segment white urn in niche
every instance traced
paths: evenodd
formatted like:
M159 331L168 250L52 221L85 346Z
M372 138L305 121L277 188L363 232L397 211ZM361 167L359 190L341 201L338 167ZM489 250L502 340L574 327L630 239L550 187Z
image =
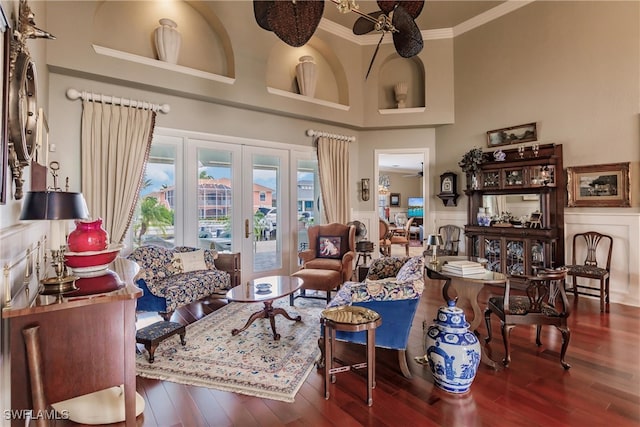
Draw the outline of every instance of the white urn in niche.
M296 76L300 94L306 96L313 97L315 93L317 81L317 65L312 56L306 55L299 58L299 62L296 66Z
M158 59L165 62L176 64L177 62L180 50L182 38L177 29L177 24L172 20L167 18L163 18L159 20L160 25L156 28L154 32L156 49L158 54Z
M405 108L406 106L406 102L408 90L408 86L406 82L398 82L394 87L395 100L396 100L398 109Z

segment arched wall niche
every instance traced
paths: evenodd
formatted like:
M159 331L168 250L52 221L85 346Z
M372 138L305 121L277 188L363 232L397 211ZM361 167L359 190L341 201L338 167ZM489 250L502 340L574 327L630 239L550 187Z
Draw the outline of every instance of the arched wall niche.
M266 69L266 86L294 93L299 93L296 77L295 68L299 62L299 58L306 55L312 56L317 66L318 79L314 98L349 106L348 84L345 71L335 55L324 42L313 36L308 43L298 48L292 47L280 42L276 43L270 53Z
M379 109L390 109L397 108L397 103L395 98L394 87L398 82L406 82L408 87L406 103L406 108L426 107L425 98L426 89L425 86L426 76L424 64L421 59L417 56L410 58L403 58L395 52L384 58L379 68L378 105Z
M182 34L182 43L177 65L179 65L228 77L235 78L235 68L229 36L221 22L212 11L200 2L173 1L169 2L151 1L101 1L95 9L93 28L93 42L101 46L150 58L157 59L154 38L154 32L160 18L169 18L177 23L177 30Z

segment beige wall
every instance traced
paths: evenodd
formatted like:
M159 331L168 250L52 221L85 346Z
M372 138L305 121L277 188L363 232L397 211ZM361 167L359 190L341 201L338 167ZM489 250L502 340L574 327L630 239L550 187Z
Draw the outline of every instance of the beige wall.
M463 153L473 147L487 148L485 131L532 122L538 125L538 143L563 143L564 167L631 161L635 170L633 206L640 206L638 181L640 154L640 2L556 1L538 1L455 38L455 124L437 128L437 167L433 172L435 177L449 168L461 174L457 164ZM466 209L466 198L462 198L460 210Z

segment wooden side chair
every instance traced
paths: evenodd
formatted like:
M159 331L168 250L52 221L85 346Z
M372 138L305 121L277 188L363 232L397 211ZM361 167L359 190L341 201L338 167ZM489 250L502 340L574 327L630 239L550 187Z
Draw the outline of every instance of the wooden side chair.
M461 232L461 227L450 224L446 224L448 225L443 225L438 228L438 233L442 236L444 243L443 247L438 247L437 251L437 255L444 256L458 256L460 238Z
M596 296L593 291L599 292L600 304L600 312L609 312L609 289L613 237L593 231L589 232L574 234L573 241L572 264L567 266L568 270L568 275L572 277L571 287L567 290L572 291L577 299L578 294L592 296ZM577 277L596 280L600 280L600 288L586 284L577 284ZM582 264L577 264L577 255L581 247L580 243L584 243L587 246L581 250L583 254L586 249L586 257Z
M567 299L564 286L568 270L564 267L559 269L544 269L534 276L525 276L525 295L512 295L510 283L507 279L503 296L490 297L484 314L488 335L484 340L488 343L492 338L490 315L494 314L501 320L502 335L505 348L504 366L508 367L511 361L509 336L511 329L517 325L536 325L536 345L541 346L540 334L542 325L554 325L559 329L562 335L562 344L560 356L560 361L564 369L569 369L570 365L564 360L570 338L570 331L567 324L567 320L570 314L570 306Z

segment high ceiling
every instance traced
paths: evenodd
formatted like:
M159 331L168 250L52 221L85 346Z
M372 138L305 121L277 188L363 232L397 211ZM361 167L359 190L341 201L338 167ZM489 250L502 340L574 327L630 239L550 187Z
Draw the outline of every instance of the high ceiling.
M427 0L421 13L416 22L421 30L431 30L436 29L451 28L505 2L503 1L484 1L480 0L474 1L460 0L438 1ZM323 17L329 20L351 29L358 15L352 12L345 14L340 13L332 0L326 0ZM380 9L375 0L356 0L360 11L364 13L374 12Z
M471 1L461 0L435 1L427 0L421 13L416 22L420 30L430 30L452 28L505 2L503 1L485 1L479 0ZM419 157L414 154L384 154L379 157L379 170L383 172L416 173L420 171L422 167ZM360 16L353 12L345 14L340 13L332 0L326 0L323 17L351 30L355 21ZM368 13L380 10L375 0L356 0L361 12Z

